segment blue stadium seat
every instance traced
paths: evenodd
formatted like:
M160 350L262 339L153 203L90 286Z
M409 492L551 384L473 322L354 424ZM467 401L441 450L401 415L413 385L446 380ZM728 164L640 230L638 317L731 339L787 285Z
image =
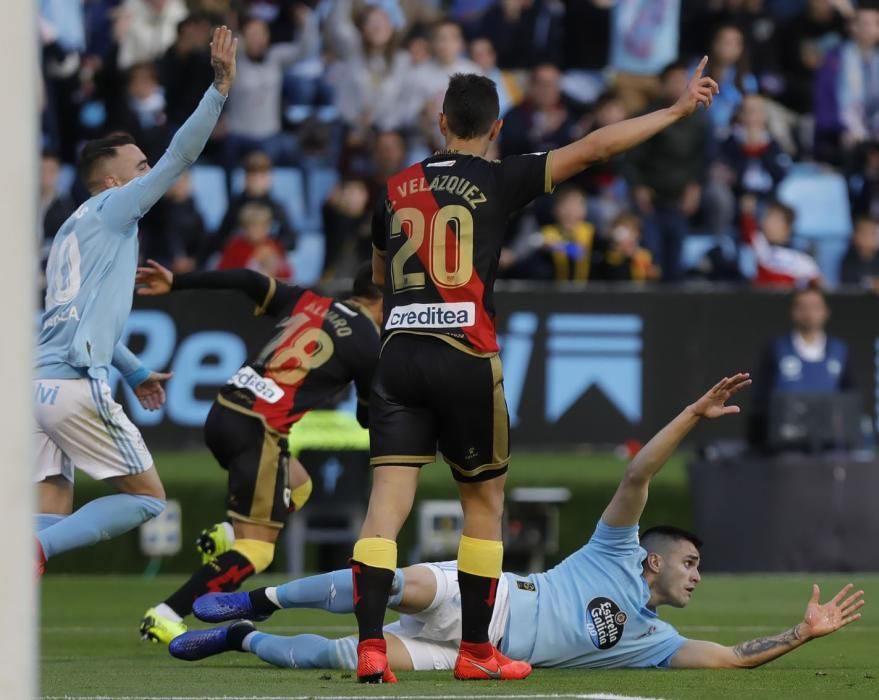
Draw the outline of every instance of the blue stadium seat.
M191 176L193 195L196 207L201 215L209 232L213 233L219 228L228 207L228 199L225 173L222 167L209 165L196 165L191 168Z
M61 164L58 177L56 184L56 192L59 194L70 194L76 179L76 169L73 165L67 164Z
M290 260L294 270L294 277L296 284L304 286L314 285L319 281L323 268L325 253L325 242L323 234L319 232L300 233L296 250L290 254Z
M846 239L850 237L852 225L848 194L845 179L839 174L798 167L788 175L778 187L778 198L796 211L795 232L797 236L807 239L840 238Z
M287 167L277 167L273 169L271 194L284 208L293 227L300 231L307 229L307 218L304 189L304 177L299 169ZM233 193L238 194L244 189L244 171L239 168L233 171L231 184Z
M306 227L310 230L321 230L323 226L321 211L324 202L333 188L339 180L339 176L336 170L328 168L319 168L309 171L307 179L307 223Z

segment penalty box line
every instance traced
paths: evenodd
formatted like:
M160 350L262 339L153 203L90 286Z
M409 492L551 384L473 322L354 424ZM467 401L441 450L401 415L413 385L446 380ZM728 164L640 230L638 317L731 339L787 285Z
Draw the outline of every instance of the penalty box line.
M79 695L43 696L42 700L315 700L319 698L323 700L488 700L494 699L503 700L554 700L559 699L582 700L664 700L661 698L597 692L581 694L554 694L550 693L534 694L513 694L455 695L326 695L280 696L151 696L108 696L104 695L90 696Z

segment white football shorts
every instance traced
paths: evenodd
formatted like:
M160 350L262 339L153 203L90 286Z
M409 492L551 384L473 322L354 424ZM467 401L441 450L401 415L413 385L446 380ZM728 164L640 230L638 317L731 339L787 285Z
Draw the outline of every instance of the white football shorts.
M433 602L422 612L412 615L402 614L398 621L384 627L384 631L397 637L406 646L416 671L439 670L453 670L461 638L461 604L456 561L421 564L430 569L436 578L437 590ZM499 643L505 631L509 612L508 582L505 576L501 575L496 592L495 605L489 628L489 639L494 646Z
M51 476L61 475L73 482L75 466L96 480L142 473L153 466L153 460L138 429L126 415L121 406L113 400L108 384L101 380L83 378L79 379L40 379L33 382L36 425L36 458L35 481L39 482Z

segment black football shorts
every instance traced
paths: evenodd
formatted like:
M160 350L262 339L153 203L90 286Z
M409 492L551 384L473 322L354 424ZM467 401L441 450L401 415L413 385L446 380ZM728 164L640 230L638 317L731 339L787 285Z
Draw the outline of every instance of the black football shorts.
M228 472L227 515L234 520L277 528L284 527L289 510L290 494L288 483L288 468L289 456L287 438L266 425L258 416L250 414L219 397L210 410L205 425L205 441L217 461Z
M372 466L408 466L419 467L434 461L438 448L457 481L470 482L489 480L505 473L509 462L509 420L504 394L500 357L476 357L438 338L410 333L397 333L387 340L381 353L369 405L370 431L370 462Z

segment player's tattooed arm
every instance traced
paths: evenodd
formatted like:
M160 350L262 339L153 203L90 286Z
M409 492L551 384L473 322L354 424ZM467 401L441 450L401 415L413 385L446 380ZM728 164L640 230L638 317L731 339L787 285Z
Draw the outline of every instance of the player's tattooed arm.
M864 605L863 591L852 592L853 584L848 584L827 603L820 604L820 589L815 584L802 622L790 629L777 635L754 639L729 647L707 641L687 640L671 659L671 667L678 668L755 668L786 654L811 640L828 635L861 618L860 608Z
M214 72L214 86L222 95L227 96L236 75L236 59L238 39L233 37L232 33L226 26L215 28L210 47L211 51L211 62Z
M788 652L809 640L798 624L789 630L777 635L755 639L738 644L733 647L733 651L745 667L754 667L772 660Z

